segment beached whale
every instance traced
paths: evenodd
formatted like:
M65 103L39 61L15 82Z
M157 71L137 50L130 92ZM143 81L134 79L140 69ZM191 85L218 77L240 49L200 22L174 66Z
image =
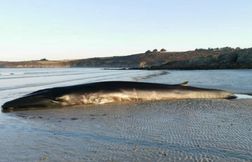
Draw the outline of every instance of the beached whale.
M20 110L28 108L58 107L67 106L81 105L94 104L101 104L117 102L145 101L165 100L178 99L231 99L237 97L230 92L214 89L209 89L193 87L187 85L187 82L179 84L174 85L151 83L136 82L118 81L110 81L108 82L99 82L79 85L63 87L59 87L41 90L31 93L25 96L8 102L1 106L3 111Z

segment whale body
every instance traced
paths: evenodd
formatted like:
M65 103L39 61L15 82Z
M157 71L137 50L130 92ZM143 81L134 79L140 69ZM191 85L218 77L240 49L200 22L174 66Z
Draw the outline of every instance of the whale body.
M110 81L106 82L99 82L72 86L51 88L47 89L40 90L29 94L22 97L5 103L2 107L2 111L12 111L25 109L30 108L37 108L71 106L79 105L96 104L102 104L118 102L146 101L168 100L177 99L231 99L236 97L233 93L221 90L215 89L209 89L187 86L187 82L179 84L173 85L153 83L136 82L118 81Z

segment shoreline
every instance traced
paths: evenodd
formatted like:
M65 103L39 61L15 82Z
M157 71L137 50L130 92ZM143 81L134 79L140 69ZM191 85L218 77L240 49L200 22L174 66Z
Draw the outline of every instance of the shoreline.
M36 68L40 68L47 67L56 68L63 67L67 68L76 67L82 67L117 68L122 68L153 69L186 69L190 70L195 69L241 69L246 68L252 69L252 48L244 48L246 49L224 47L226 48L204 49L197 49L193 51L178 52L156 51L152 51L124 56L98 57L84 59L66 60L49 60L45 59L28 61L18 61L16 62L0 61L0 67L5 68L11 67Z

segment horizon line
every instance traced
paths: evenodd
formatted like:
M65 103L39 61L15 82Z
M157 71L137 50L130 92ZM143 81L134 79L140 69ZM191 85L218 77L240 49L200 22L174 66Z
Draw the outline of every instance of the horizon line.
M218 47L212 48L214 47L203 48L199 48L179 50L170 50L170 51L165 48L155 48L151 50L150 49L146 50L143 52L138 52L130 54L115 55L101 56L99 57L99 56L79 58L61 59L49 59L46 57L45 57L38 59L34 59L12 60L0 60L0 62L19 62L36 61L42 61L44 58L47 61L70 61L86 59L98 58L102 58L117 57L129 56L131 55L144 54L148 51L154 52L152 51L154 50L159 50L156 52L161 52L162 49L166 49L165 53L178 53L189 52L199 50L207 50L222 49L227 48L236 49L240 49L240 50L252 48L252 45L251 47L247 47L243 48L239 47L223 46L225 47Z

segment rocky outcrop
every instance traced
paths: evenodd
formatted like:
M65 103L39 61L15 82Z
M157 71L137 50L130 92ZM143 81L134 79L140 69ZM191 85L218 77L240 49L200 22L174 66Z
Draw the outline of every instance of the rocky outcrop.
M234 51L226 53L226 52L214 56L210 55L205 57L198 57L188 60L186 60L180 61L181 60L168 62L167 63L159 66L153 66L149 69L233 69L238 68L236 69L243 68L252 68L252 49L243 49L245 50Z
M240 51L242 52L238 55L237 62L238 64L245 67L246 66L250 66L251 68L252 60L252 47L251 49Z

